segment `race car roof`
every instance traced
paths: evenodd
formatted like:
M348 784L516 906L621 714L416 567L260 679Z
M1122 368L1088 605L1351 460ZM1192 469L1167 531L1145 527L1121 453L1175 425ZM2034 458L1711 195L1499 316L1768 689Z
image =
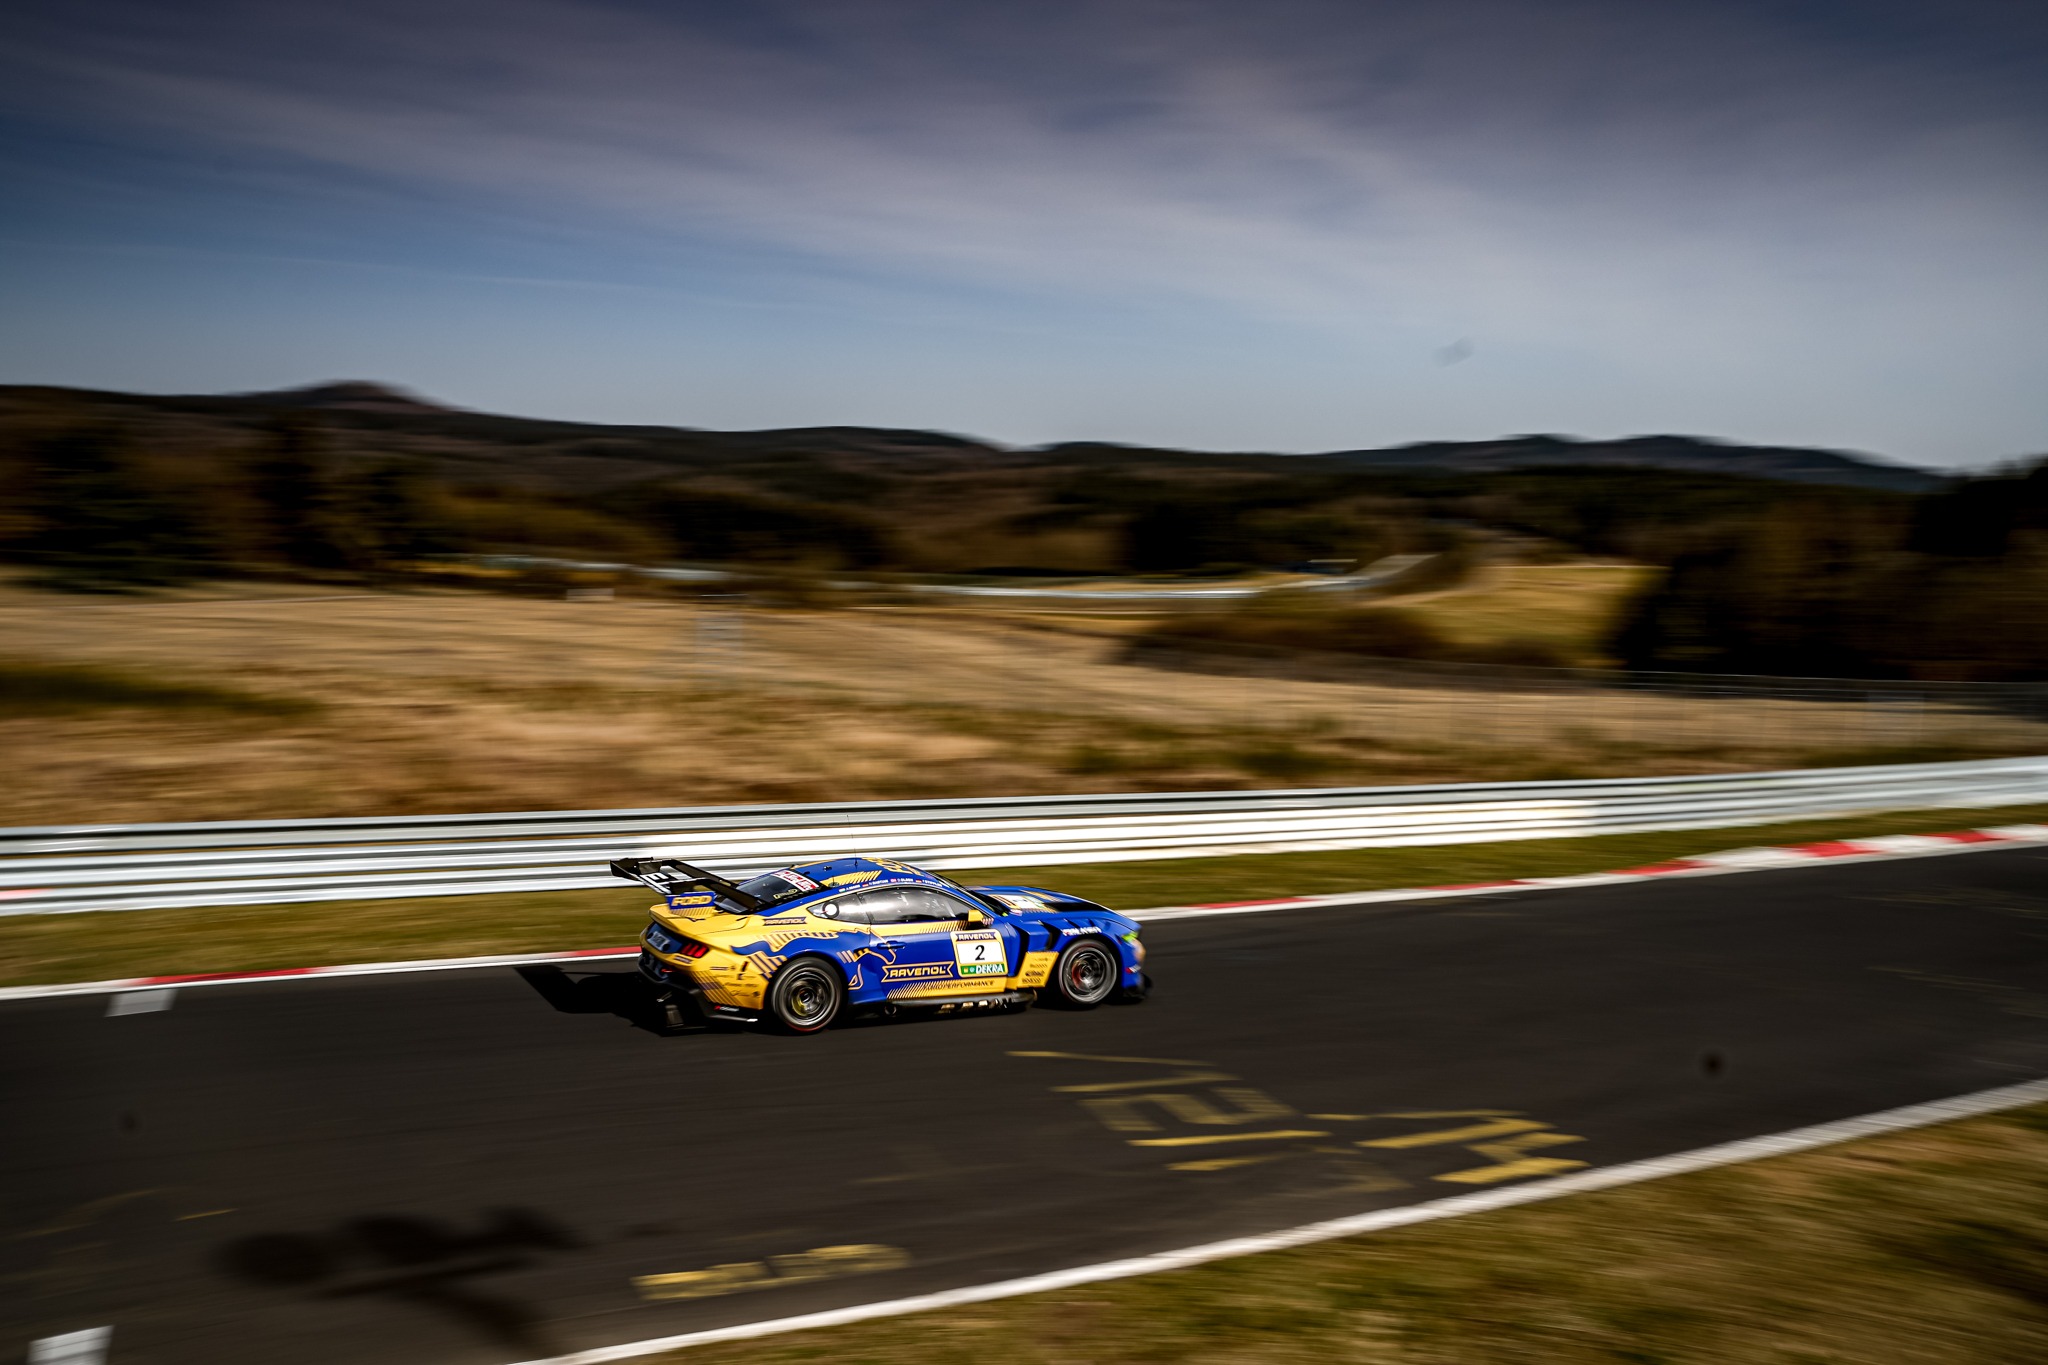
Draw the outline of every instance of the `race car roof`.
M801 865L791 870L814 882L822 889L842 889L866 885L877 881L908 880L942 883L944 879L900 861L852 856L832 860Z
M872 885L903 883L944 884L946 879L894 860L849 857L794 866L762 874L742 883L740 889L768 906L815 895L849 891Z

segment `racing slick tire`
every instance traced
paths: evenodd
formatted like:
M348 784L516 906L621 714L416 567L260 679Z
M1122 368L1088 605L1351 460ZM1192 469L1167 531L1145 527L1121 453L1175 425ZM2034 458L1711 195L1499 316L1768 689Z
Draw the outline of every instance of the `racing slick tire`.
M807 956L797 958L778 969L768 987L766 1001L768 1013L781 1031L793 1034L807 1034L820 1031L832 1022L842 1010L845 998L845 984L836 966L821 957Z
M1052 992L1062 1006L1074 1009L1090 1009L1108 999L1116 990L1121 972L1118 957L1112 946L1102 938L1089 936L1074 939L1061 950L1050 977Z

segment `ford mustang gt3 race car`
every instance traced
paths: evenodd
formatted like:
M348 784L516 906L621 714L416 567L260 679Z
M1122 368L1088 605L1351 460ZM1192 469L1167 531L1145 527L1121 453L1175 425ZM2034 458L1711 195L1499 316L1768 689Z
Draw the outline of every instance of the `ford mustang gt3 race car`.
M631 858L610 863L613 874L643 883L663 896L642 938L639 971L661 988L671 1023L685 1003L704 1019L769 1020L789 1032L814 1033L850 1009L995 1008L1027 1005L1042 992L1070 1007L1089 1008L1113 997L1140 999L1149 988L1137 923L1092 902L1040 888L1001 886L971 887L894 860L850 857L784 869L735 883L672 858Z

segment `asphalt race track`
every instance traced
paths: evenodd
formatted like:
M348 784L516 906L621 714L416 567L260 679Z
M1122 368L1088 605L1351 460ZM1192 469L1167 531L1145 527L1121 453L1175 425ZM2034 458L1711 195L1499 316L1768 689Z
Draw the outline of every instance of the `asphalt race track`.
M0 1004L5 1179L0 1356L18 1359L32 1337L110 1324L115 1362L499 1362L1030 1274L1615 1163L2048 1076L2048 851L2016 850L1347 910L1318 909L1160 923L1146 929L1157 993L1143 1005L855 1024L801 1040L741 1029L657 1036L626 963L267 983L180 991L167 1011L110 1016L106 995ZM637 896L620 892L621 941L639 927Z

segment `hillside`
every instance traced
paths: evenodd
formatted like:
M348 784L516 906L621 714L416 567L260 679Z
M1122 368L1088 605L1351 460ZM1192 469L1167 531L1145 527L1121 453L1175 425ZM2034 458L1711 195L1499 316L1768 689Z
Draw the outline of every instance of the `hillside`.
M1747 477L1917 493L1929 491L1943 484L1943 476L1922 469L1880 461L1865 455L1805 448L1741 445L1673 435L1643 436L1607 441L1581 441L1557 436L1531 435L1486 442L1420 444L1393 449L1346 452L1330 457L1373 469L1426 469L1447 472L1480 473L1559 466L1625 467L1740 475Z
M354 573L440 554L551 554L642 562L759 563L819 569L986 575L1216 572L1449 550L1476 537L1507 536L1531 552L1664 562L1704 529L1751 520L1775 508L1826 522L1852 513L1896 521L1912 494L1942 483L1935 474L1828 451L1749 447L1665 435L1603 442L1546 437L1313 454L1213 453L1081 442L1024 450L939 432L845 426L735 432L569 422L462 411L386 385L349 381L267 393L159 396L28 386L0 387L0 483L13 497L0 511L0 558L90 565L86 578L203 576L226 566Z
M1906 492L1926 492L1944 481L1936 473L1853 453L1789 447L1751 446L1669 434L1594 441L1542 435L1301 454L1270 452L1211 453L1099 443L1064 443L1025 451L938 432L845 426L726 432L674 427L594 424L494 415L451 408L386 385L346 380L282 391L214 396L156 396L29 386L0 386L0 423L56 408L146 422L166 438L213 438L259 429L281 411L315 415L342 438L342 444L395 449L458 465L484 463L499 475L527 475L586 488L659 475L682 468L800 459L909 472L1016 466L1177 467L1193 472L1303 468L1478 474L1565 466L1657 469Z

